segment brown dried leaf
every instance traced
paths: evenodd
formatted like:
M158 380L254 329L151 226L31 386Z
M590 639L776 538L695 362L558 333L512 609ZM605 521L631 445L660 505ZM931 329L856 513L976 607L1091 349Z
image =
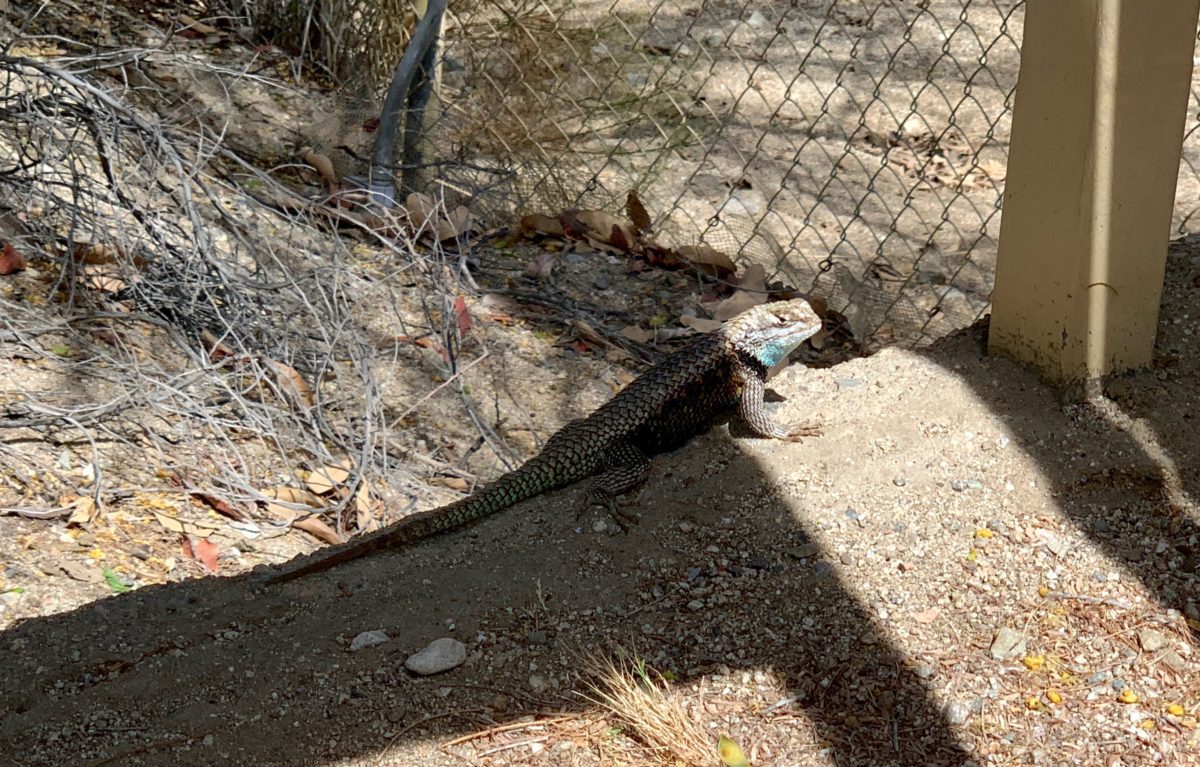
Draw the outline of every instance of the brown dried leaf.
M11 242L5 242L0 249L0 276L6 276L22 270L26 268L26 263L24 258Z
M332 545L336 545L342 543L340 536L331 527L318 517L314 516L309 516L293 522L293 527L308 533L321 540Z
M459 237L469 232L474 224L472 216L466 207L461 205L448 212L447 217L443 219L439 218L435 224L435 232L438 240L442 242Z
M285 486L281 486L263 492L265 495L287 503L301 504L320 509L326 507L326 502L318 496L308 490Z
M415 228L419 229L436 216L437 208L436 202L428 194L414 192L407 195L404 206L410 221Z
M644 329L639 326L634 325L623 328L618 334L623 337L638 343L648 343L654 338L654 334L651 330Z
M67 521L68 526L76 526L85 525L91 522L95 517L98 511L98 507L93 497L89 496L80 496L72 502L73 510Z
M274 375L276 385L286 401L293 408L306 410L312 408L315 403L315 399L312 390L300 374L289 365L269 359L264 361Z
M720 320L712 319L707 319L689 315L685 315L680 318L681 324L702 333L710 332L721 327L722 323Z
M767 294L766 279L766 274L765 269L761 264L753 263L747 268L742 276L736 283L744 291L760 294L765 298Z
M349 477L349 472L344 468L337 466L326 466L312 471L298 470L297 475L314 494L321 495L328 494L341 487Z
M652 220L641 201L636 189L632 189L627 193L626 206L626 212L633 226L634 233L640 237L651 229Z
M457 296L454 302L454 313L459 334L464 336L471 331L473 325L470 313L465 300L462 296Z
M337 187L339 179L334 165L330 158L323 154L316 152L312 147L306 146L299 149L299 157L306 163L315 169L328 186Z
M213 542L205 538L197 538L193 540L189 540L194 557L198 561L211 573L217 573L218 569L219 547Z
M581 320L574 320L572 323L576 330L584 341L595 346L604 347L610 346L608 341L585 321Z
M221 515L240 522L248 521L248 516L243 512L226 501L208 494L200 492L192 491L189 495L208 506Z
M574 219L585 228L585 236L604 243L616 245L615 236L625 243L632 243L636 241L635 236L627 223L618 217L601 210L581 210L574 213Z
M721 301L713 311L714 320L725 321L765 302L766 293L750 293L739 289L729 298Z
M464 478L452 476L445 477L433 477L428 480L430 484L439 485L463 492L469 491L472 485Z
M563 224L557 218L541 214L530 214L522 217L519 226L519 232L523 238L530 238L534 235L560 237L564 236Z
M234 351L207 329L201 331L200 338L205 349L208 351L211 361L216 362L234 355Z
M265 506L266 511L275 517L287 523L291 523L304 512L275 503L267 502Z
M736 273L737 268L730 257L706 244L682 246L676 249L676 254L694 267L711 276L721 279L729 278Z

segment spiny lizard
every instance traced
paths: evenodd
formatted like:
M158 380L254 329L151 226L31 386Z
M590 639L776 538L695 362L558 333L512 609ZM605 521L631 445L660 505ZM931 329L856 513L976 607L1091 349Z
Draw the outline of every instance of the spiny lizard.
M792 441L821 432L812 424L781 425L764 410L764 387L768 370L821 328L821 321L806 300L796 299L756 306L673 354L635 380L588 417L572 421L552 436L535 457L472 495L439 508L411 515L388 527L320 555L302 566L270 576L266 583L278 583L446 531L507 508L527 498L594 476L589 496L613 506L613 497L637 489L648 477L649 456L670 451L706 429L715 418L734 408L753 432L761 436Z

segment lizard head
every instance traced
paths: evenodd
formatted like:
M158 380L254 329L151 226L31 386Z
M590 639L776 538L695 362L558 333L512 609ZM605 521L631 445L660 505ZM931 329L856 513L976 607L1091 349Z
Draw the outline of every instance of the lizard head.
M751 355L767 368L773 367L785 359L794 349L821 329L822 321L805 299L796 299L759 305L731 319L722 329L728 339L737 349Z

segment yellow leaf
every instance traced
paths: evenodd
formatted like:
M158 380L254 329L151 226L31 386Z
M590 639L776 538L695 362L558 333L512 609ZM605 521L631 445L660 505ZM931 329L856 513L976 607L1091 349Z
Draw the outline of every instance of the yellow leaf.
M1124 703L1129 704L1137 703L1140 697L1130 688L1126 687L1121 690L1119 696L1119 700Z
M1056 690L1052 688L1046 690L1045 696L1049 702L1056 705L1061 704L1062 700L1062 695Z
M749 763L742 750L736 742L724 735L721 734L718 745L718 754L722 762L728 767L749 767Z
M1043 656L1026 656L1023 660L1024 665L1031 671L1037 671L1043 668L1045 663L1045 660Z
M1045 597L1050 592L1049 588L1044 585L1040 585L1038 589L1038 595L1041 597Z
M975 537L982 539L989 539L994 537L994 532L987 528L978 528L975 532Z
M1036 697L1032 696L1026 699L1025 704L1026 708L1035 711L1043 710L1043 703Z
M1155 728L1156 724L1155 719L1145 719L1140 722L1138 726L1144 730L1151 730Z
M1176 703L1172 703L1166 707L1166 713L1176 716L1181 716L1185 714L1185 710L1180 704Z

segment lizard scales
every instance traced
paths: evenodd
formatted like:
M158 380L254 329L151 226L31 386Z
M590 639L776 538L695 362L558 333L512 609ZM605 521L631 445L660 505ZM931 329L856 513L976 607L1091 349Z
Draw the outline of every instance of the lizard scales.
M648 457L678 448L724 413L734 408L752 431L761 436L790 440L819 432L808 424L786 426L775 422L763 408L763 392L768 369L784 360L793 349L820 330L821 320L804 299L755 306L673 354L636 379L588 417L572 421L549 439L541 451L527 462L472 495L439 508L410 515L388 527L320 555L304 565L272 575L266 582L278 583L443 532L507 508L527 498L595 476L589 492L593 498L611 503L615 496L635 489L645 481L649 466Z

